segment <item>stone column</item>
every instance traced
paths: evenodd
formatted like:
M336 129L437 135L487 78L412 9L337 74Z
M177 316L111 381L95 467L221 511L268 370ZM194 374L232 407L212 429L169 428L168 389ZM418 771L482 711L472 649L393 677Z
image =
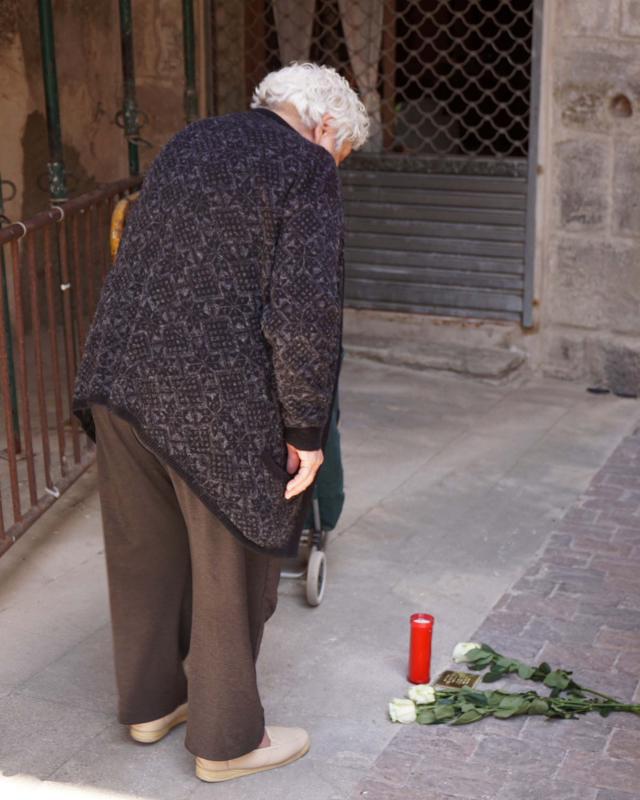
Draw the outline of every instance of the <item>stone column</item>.
M603 3L598 0L561 0L545 3L549 13L555 13L554 24L550 28L552 58L545 76L548 113L543 133L546 210L539 220L541 309L542 359L546 371L553 375L577 378L623 392L640 392L640 80L640 2L636 0Z

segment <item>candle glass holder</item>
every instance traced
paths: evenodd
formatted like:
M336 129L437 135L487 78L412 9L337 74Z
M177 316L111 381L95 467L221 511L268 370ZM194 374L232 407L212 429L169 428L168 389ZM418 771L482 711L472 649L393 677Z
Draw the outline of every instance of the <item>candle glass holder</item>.
M432 638L435 619L432 615L425 613L415 613L410 616L410 643L408 673L408 681L417 684L429 683L430 679Z

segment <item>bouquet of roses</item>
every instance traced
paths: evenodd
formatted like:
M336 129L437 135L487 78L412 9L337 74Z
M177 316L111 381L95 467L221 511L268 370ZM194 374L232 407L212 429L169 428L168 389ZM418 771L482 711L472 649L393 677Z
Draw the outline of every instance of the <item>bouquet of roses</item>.
M438 689L427 684L410 686L406 698L394 698L389 704L389 715L392 721L404 723L437 724L445 723L459 725L475 722L489 716L501 719L522 715L540 715L551 719L555 718L572 719L587 712L597 712L603 717L615 711L640 714L640 704L628 704L602 693L582 686L573 680L571 672L552 668L545 662L535 667L502 655L486 644L472 642L455 645L452 659L457 663L466 663L471 670L488 669L481 680L488 684L510 674L517 674L520 679L541 683L551 691L544 696L535 691L509 692L498 690L478 690L467 687L459 689Z

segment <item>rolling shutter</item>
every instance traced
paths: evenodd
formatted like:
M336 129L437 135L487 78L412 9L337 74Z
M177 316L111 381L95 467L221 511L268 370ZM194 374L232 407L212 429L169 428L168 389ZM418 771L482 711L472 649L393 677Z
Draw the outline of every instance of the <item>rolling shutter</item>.
M357 159L356 153L341 169L346 217L345 258L346 277L345 304L349 306L412 312L520 320L523 312L527 186L527 159L473 161L413 160L410 172L396 156Z

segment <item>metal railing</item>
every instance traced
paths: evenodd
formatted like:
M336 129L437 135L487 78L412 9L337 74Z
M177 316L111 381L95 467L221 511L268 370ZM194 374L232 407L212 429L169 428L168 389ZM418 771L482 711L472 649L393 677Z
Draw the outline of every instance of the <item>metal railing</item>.
M115 202L141 185L141 178L131 178L112 183L44 211L27 220L7 225L0 230L0 384L4 429L0 434L0 555L6 551L94 460L96 446L81 430L79 421L70 410L76 371L105 276L111 264L109 238L111 215Z

